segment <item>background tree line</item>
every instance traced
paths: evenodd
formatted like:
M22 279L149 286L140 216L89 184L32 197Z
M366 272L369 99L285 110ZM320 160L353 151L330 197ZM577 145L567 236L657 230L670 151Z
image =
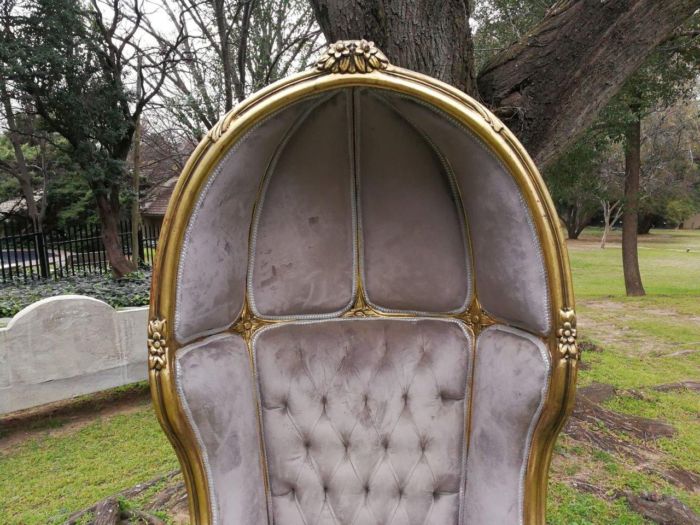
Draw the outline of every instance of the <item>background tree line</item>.
M436 76L485 102L519 136L543 172L570 237L574 238L594 219L602 219L607 229L619 218L623 219L625 275L628 293L643 294L636 253L636 234L649 228L655 220L675 225L700 209L698 99L700 0L610 0L604 3L594 0L445 0L139 0L9 0L2 5L0 44L0 93L5 131L0 143L0 197L23 194L34 227L60 227L63 221L99 220L111 265L118 277L134 269L120 249L115 223L149 185L159 182L154 174L177 173L190 149L221 116L256 89L309 65L326 40L365 37L375 40L394 63ZM135 143L142 147L136 151L141 174L132 172Z

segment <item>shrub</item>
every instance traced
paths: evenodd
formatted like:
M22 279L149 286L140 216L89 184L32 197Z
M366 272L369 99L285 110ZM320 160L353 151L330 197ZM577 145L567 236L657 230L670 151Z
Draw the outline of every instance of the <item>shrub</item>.
M121 279L116 279L108 275L95 275L66 277L59 280L47 280L26 282L18 281L0 285L0 317L11 317L24 308L35 302L48 297L69 294L86 295L103 301L114 307L130 307L147 305L149 301L151 274L150 269L133 273Z

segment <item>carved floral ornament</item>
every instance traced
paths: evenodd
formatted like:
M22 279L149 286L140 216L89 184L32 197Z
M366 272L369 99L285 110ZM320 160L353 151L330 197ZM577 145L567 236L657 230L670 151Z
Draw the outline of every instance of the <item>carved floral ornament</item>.
M560 311L560 324L557 331L558 343L558 347L562 358L578 360L579 356L576 340L577 335L576 322L576 317L573 309L567 308Z
M346 73L368 73L378 70L382 70L387 68L389 64L387 57L379 50L373 42L362 39L363 40L341 40L331 44L317 63L317 69L328 72L345 74Z
M165 367L166 362L165 358L165 354L167 350L166 331L166 319L154 319L149 321L148 330L149 367L151 369L158 371Z
M264 326L266 326L270 322L255 317L246 305L238 321L233 325L233 331L239 334L247 341L251 340L255 332Z

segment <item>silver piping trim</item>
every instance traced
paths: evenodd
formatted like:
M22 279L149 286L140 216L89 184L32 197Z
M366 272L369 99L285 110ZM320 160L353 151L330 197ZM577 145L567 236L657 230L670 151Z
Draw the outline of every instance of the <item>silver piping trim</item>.
M548 349L541 339L521 329L508 326L494 325L483 331L480 335L494 331L498 331L508 333L533 343L536 347L545 365L545 382L540 391L540 401L536 410L532 417L527 431L525 444L523 448L523 461L520 467L518 485L518 520L519 525L524 525L524 488L527 469L530 460L532 440L536 426L540 419L549 389L551 380L551 363Z
M217 164L212 175L210 175L205 185L201 188L195 205L188 221L178 264L176 288L174 334L177 341L183 344L190 342L201 337L205 337L216 334L231 327L240 316L243 306L244 298L241 298L241 305L237 314L231 322L222 326L203 331L197 332L186 337L182 337L182 316L180 306L183 300L181 283L183 279L185 263L190 246L194 227L205 199L214 183L220 175L224 166L229 159L253 133L269 121L291 107L286 106L260 120L232 145L226 154ZM313 101L314 96L298 102L301 103Z
M323 319L336 317L348 311L353 305L358 285L356 277L357 272L356 263L356 219L354 181L351 176L351 214L353 239L352 292L349 303L338 311L320 314L274 315L268 315L260 313L255 302L253 276L259 222L268 188L278 161L288 142L298 129L318 107L339 94L340 90L335 90L322 98L304 112L290 128L278 146L264 176L263 188L255 205L251 234L251 243L249 249L249 256L247 285L248 299L251 310L255 316L264 319L290 321L304 319ZM352 170L353 156L352 131L353 126L350 127L349 159Z
M219 520L218 513L219 509L213 476L208 454L198 427L194 419L182 386L183 369L180 363L180 359L185 357L190 351L197 349L211 342L231 337L231 334L225 334L211 337L187 347L176 353L175 359L176 371L176 388L177 394L189 425L192 429L203 460L206 476L209 487L210 499L209 504L212 517L212 525L219 525Z
M541 334L548 334L552 329L552 316L549 284L547 278L547 268L545 262L543 250L531 215L532 211L527 204L523 196L521 189L515 181L510 170L494 152L470 129L452 117L446 114L437 108L428 104L421 100L408 96L391 92L396 97L413 102L435 113L472 137L481 149L485 151L509 176L518 192L519 199L522 206L526 211L526 218L531 239L536 247L541 269L540 274L543 280L545 291L545 315L547 327ZM482 303L482 307L495 319L505 324L512 324L520 327L526 330L532 330L531 328L523 327L522 324L491 314ZM466 208L464 212L468 215Z
M456 314L465 311L469 306L474 294L473 280L475 276L471 263L471 256L467 223L466 210L461 198L458 188L458 184L452 168L447 159L429 137L418 126L399 111L385 96L370 92L370 95L379 100L411 127L426 141L440 161L446 173L453 199L457 208L457 213L461 220L459 222L464 254L464 262L467 285L464 301L457 309L441 312L433 312L418 310L410 310L386 308L375 304L370 299L365 272L364 257L364 250L361 243L362 252L360 262L360 266L363 284L364 298L368 305L380 312L387 313L399 313L430 317L435 316ZM363 232L362 218L359 214L358 220L360 236ZM358 190L361 186L360 176L358 167ZM361 213L360 195L358 191L358 207Z

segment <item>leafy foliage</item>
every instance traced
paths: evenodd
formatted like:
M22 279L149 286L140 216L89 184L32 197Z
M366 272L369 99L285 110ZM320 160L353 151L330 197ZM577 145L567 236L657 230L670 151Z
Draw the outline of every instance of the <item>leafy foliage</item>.
M611 154L611 145L606 138L589 131L545 170L544 175L545 181L551 193L559 214L566 226L570 238L576 238L589 223L599 209L601 200L610 198L617 190L615 184L611 184L609 179L601 175Z
M43 192L41 200L43 210L42 223L44 231L53 230L64 230L69 226L97 222L97 216L94 209L94 200L88 183L68 153L66 140L56 134L50 134L43 138L28 137L22 147L27 164L32 168L32 187ZM0 135L0 201L17 197L20 193L17 179L8 172L16 161L7 135ZM5 165L9 169L2 169Z
M115 77L106 62L109 58L101 44L101 40L89 22L88 14L79 3L69 0L31 0L23 3L12 19L13 31L5 35L0 51L0 57L6 65L8 77L30 98L49 129L61 134L70 146L70 154L92 187L101 188L120 182L125 176L124 163L135 125L128 109L130 94L119 77Z
M149 301L150 285L151 278L150 271L139 271L120 279L100 275L68 277L59 281L48 280L28 283L20 282L0 285L0 317L12 317L22 309L39 300L49 297L67 294L73 294L91 296L107 303L114 307L130 307L147 305Z
M13 0L5 11L0 42L0 76L11 84L48 130L64 138L68 146L67 151L93 194L101 222L106 253L115 275L125 275L136 268L122 253L116 226L120 215L122 189L128 181L127 160L139 119L146 105L158 93L168 71L173 65L172 51L181 43L182 33L178 34L171 46L159 42L149 47L140 41L138 34L144 16L142 3L112 2L94 0L84 3L71 0Z
M474 35L475 57L478 68L483 67L489 59L513 43L518 41L543 19L548 9L554 4L554 0L475 0L472 18L476 26Z
M695 84L700 58L698 31L700 27L700 12L655 49L636 73L630 77L618 95L605 107L596 123L580 137L578 141L547 167L544 176L559 211L572 236L583 228L597 212L598 203L619 200L624 177L623 147L628 126L638 120L643 123L641 213L667 216L674 224L697 208L696 189L700 175L692 153L688 155L690 144L700 142L700 137L693 135L693 130L697 131L698 105L685 109L685 118L680 117L679 105L692 105ZM476 0L474 9L476 61L483 66L494 55L527 35L546 15L556 2L549 0Z

